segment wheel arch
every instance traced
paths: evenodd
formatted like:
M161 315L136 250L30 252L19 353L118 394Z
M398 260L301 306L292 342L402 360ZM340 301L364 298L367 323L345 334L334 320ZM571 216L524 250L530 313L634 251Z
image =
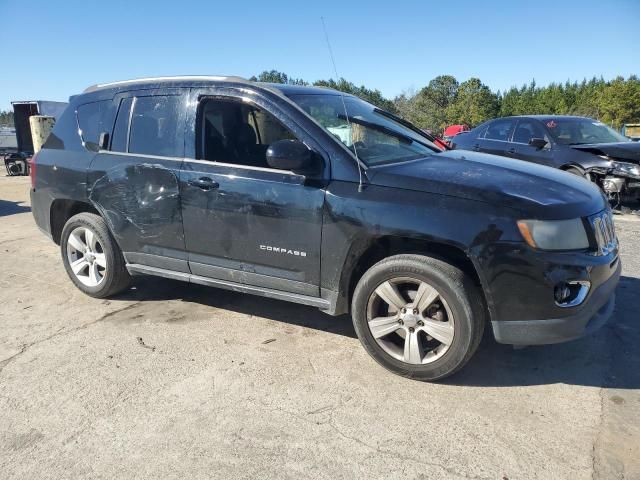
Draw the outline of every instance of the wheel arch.
M59 245L60 244L62 231L67 221L73 216L79 213L86 212L101 215L94 206L87 202L68 199L55 199L50 206L50 221L51 235L54 242Z
M415 254L426 255L438 258L458 268L470 277L479 288L484 304L485 311L487 309L488 301L481 277L476 266L468 254L461 248L446 242L399 236L388 235L355 242L351 247L341 274L336 310L337 314L349 312L351 299L357 283L368 269L381 260L390 256L401 254Z

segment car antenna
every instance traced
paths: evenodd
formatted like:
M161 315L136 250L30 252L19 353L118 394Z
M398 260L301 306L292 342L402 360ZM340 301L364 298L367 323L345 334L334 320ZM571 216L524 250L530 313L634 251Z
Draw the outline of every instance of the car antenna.
M340 77L338 74L336 64L324 19L324 17L320 17L325 37L336 80L336 87ZM358 154L355 142L352 143L358 169L359 179L358 192L363 192L363 185L362 166ZM341 98L346 120L350 130L352 141L353 139L353 127L349 117L344 98L344 93L338 89Z

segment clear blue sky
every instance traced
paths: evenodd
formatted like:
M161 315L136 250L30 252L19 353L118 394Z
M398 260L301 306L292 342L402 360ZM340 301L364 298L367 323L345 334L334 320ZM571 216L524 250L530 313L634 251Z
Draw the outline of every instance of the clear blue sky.
M185 74L230 74L248 77L263 70L274 68L310 81L334 76L319 19L325 17L340 75L356 83L379 89L390 98L408 88L420 88L438 74L451 74L462 80L475 75L494 90L522 84L534 78L538 84L602 75L606 79L640 73L640 0L448 1L264 1L183 1L0 0L0 43L3 53L0 68L0 109L9 109L11 100L24 99L64 100L94 83L145 76Z

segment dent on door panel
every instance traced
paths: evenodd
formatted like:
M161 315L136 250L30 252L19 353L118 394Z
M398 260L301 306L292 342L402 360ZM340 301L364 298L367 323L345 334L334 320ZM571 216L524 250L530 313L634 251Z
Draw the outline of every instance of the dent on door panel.
M140 252L155 255L164 255L175 256L178 251L183 257L184 247L184 240L178 178L174 171L159 164L145 163L141 164L119 164L107 170L90 187L89 199L100 212L110 228L121 248L125 252Z

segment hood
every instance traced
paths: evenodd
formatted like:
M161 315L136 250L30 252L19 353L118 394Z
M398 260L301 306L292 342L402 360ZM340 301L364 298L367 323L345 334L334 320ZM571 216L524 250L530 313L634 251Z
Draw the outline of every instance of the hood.
M367 171L371 183L375 185L414 190L468 199L516 209L525 218L550 219L565 219L591 215L605 208L606 201L599 188L587 180L560 170L523 161L481 153L454 150L431 155L423 159L371 168Z
M640 142L618 142L614 143L589 144L571 145L570 147L577 150L584 151L598 155L605 155L611 158L640 164Z

